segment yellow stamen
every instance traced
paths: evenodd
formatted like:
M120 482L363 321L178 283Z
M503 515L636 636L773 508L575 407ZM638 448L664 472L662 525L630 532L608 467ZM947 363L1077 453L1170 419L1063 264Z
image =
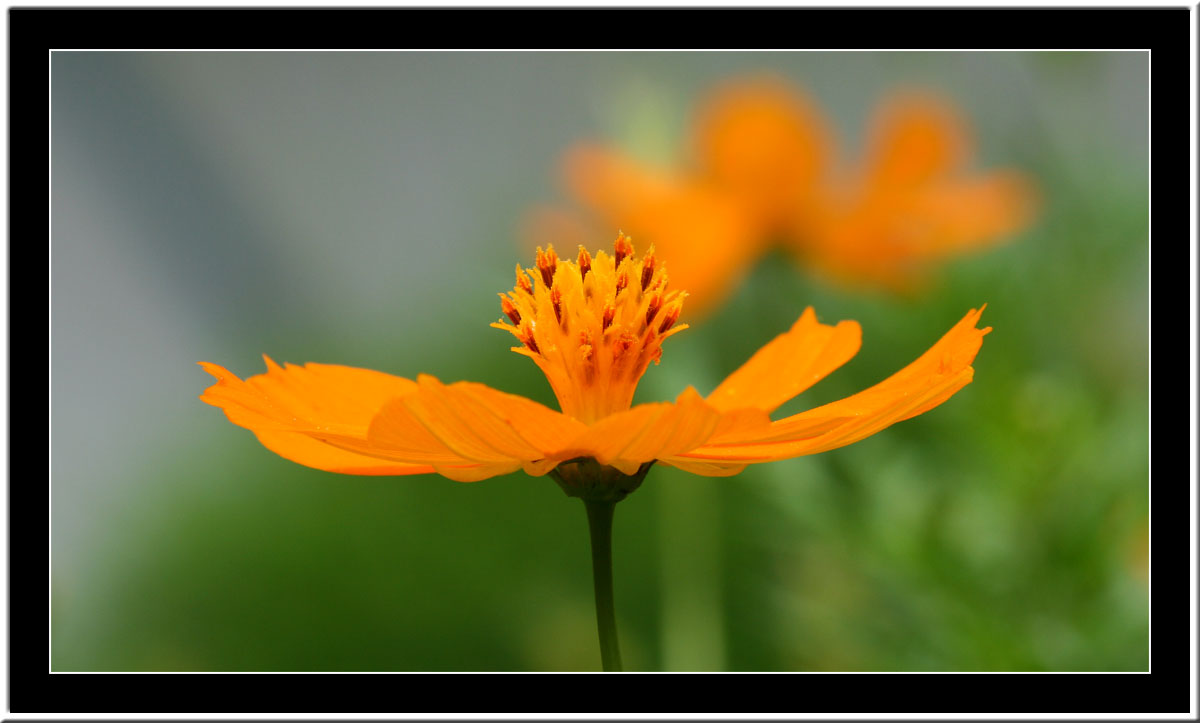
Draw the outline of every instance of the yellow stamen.
M557 255L552 247L548 247L548 251L544 254L540 246L536 250L536 265L541 275L543 282L548 287L552 285L552 280L556 270L558 260Z
M592 260L586 248L579 246L578 265L580 272L581 280L585 280L588 272L591 268Z
M625 258L631 256L634 252L632 245L631 240L622 233L624 232L620 232L614 244L615 256L615 264L618 268Z
M516 266L516 286L514 290L519 289L528 294L533 294L533 289L529 278L518 263Z
M500 321L491 325L511 332L522 344L512 350L532 358L547 376L564 413L589 423L630 407L636 386L651 361L659 363L662 340L688 327L676 324L686 292L667 289L666 268L654 258L652 247L641 260L635 257L632 241L620 233L611 256L601 250L593 257L581 246L577 263L560 258L552 247L536 249L535 271L523 271L519 265L516 285L511 292L501 294L501 309L512 323Z
M521 321L521 316L519 310L501 293L501 302L502 310L510 319L514 325L519 325Z
M641 279L641 285L643 292L647 289L653 277L656 262L653 255L652 249L644 258Z

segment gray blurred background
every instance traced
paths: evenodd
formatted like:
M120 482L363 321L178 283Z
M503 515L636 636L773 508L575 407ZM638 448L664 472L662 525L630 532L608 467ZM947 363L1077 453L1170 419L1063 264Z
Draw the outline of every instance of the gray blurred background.
M860 319L867 360L827 394L851 393L909 362L972 306L990 302L984 321L999 329L984 343L975 384L928 424L877 442L717 481L663 471L617 510L617 603L631 669L1145 669L1146 616L1139 547L1145 530L1147 55L1136 53L58 53L52 53L52 522L53 665L55 669L596 669L584 511L547 481L518 474L466 486L436 477L348 478L309 470L277 458L196 398L211 381L195 362L218 362L243 377L264 371L260 355L479 381L553 404L547 384L490 323L500 315L496 292L511 288L513 263L532 261L518 231L530 205L563 199L556 182L558 156L576 140L609 140L648 158L672 158L681 145L693 103L716 81L765 69L807 89L836 124L845 152L855 153L874 103L895 86L935 88L959 103L976 128L979 167L1021 167L1039 180L1047 206L1036 230L951 267L945 287L920 302L856 296L805 278L780 256L764 260L752 289L675 340L639 390L638 401L672 397L689 382L704 392L812 302L823 320ZM957 434L956 448L904 446L908 441ZM669 539L692 540L687 551L670 550Z

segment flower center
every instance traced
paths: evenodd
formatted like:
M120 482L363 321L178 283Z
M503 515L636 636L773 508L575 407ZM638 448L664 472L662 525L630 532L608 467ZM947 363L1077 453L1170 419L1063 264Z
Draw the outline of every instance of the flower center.
M512 351L531 357L547 376L563 412L587 424L630 407L636 385L651 361L659 363L662 340L688 326L676 325L686 292L667 289L667 276L664 266L656 261L652 247L642 258L635 257L631 241L620 233L611 256L600 250L594 258L581 245L576 262L560 259L552 247L536 250L536 269L516 268L516 285L511 292L500 294L502 310L512 323L498 322L491 326L509 331L523 344Z

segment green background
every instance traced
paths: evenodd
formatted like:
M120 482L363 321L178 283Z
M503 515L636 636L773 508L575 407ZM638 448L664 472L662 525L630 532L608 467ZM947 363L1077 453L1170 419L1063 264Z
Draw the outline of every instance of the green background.
M1036 179L1044 205L1035 225L1009 243L948 263L927 293L909 298L838 288L802 271L779 251L764 257L726 305L670 340L634 401L671 399L689 383L705 393L812 304L822 321L858 320L864 347L851 362L780 411L798 411L864 389L916 358L970 308L988 303L974 382L938 409L838 451L750 468L732 479L701 478L658 466L615 513L614 548L617 613L627 670L1146 670L1148 666L1148 70L1147 53L259 53L52 53L52 669L57 670L598 670L585 510L548 479L517 474L465 485L434 476L371 479L314 471L278 458L196 398L212 381L194 362L219 362L244 377L264 370L259 355L478 381L554 405L546 380L490 323L500 316L496 292L511 288L513 263L533 261L520 239L522 216L533 204L563 200L554 175L559 154L576 140L609 140L651 160L675 157L694 102L717 81L766 70L809 90L835 124L845 153L856 154L870 110L888 90L912 86L944 92L974 121L979 168L1018 167Z

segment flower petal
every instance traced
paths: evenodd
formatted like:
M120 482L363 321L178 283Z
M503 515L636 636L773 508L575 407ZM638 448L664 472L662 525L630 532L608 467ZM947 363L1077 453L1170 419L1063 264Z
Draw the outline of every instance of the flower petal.
M734 193L757 211L768 226L776 227L787 219L796 207L806 205L810 194L832 162L833 139L818 109L805 95L777 78L757 78L728 84L711 95L696 114L694 148L699 170L724 191Z
M708 403L722 411L751 407L770 412L810 387L853 357L861 347L861 329L855 321L843 321L834 326L818 323L813 307L808 307L787 333L783 333L761 348L744 364L725 379L707 398Z
M902 187L920 184L961 167L971 152L971 145L966 122L949 102L932 95L911 93L890 97L876 110L864 171L867 185L873 187Z
M269 372L243 380L219 365L200 362L203 368L218 379L199 399L222 409L233 423L252 430L265 447L290 460L311 467L339 473L367 475L402 475L434 472L432 466L385 460L331 446L310 436L311 432L336 433L352 438L365 438L368 421L388 399L411 392L417 386L410 380L370 370L332 365L315 364L281 367L265 356Z
M506 393L478 383L461 382L450 386L461 390L487 409L491 413L510 425L523 440L543 454L548 450L557 449L586 429L586 425L571 417L524 397Z
M436 465L439 473L457 479L463 478L458 470L466 465L481 467L471 474L492 470L492 474L504 474L545 458L549 450L556 449L587 428L576 420L523 397L503 393L480 384L463 382L447 385L428 375L420 375L415 393L388 403L372 421L367 434L367 443L376 453Z
M303 433L282 432L273 430L256 430L255 435L264 446L282 457L302 465L335 473L377 476L394 476L416 474L427 474L436 472L434 466L391 461L342 449Z
M1000 171L978 176L946 178L916 188L860 196L851 204L825 208L826 215L807 218L812 231L800 255L834 276L849 281L870 281L901 291L917 289L933 262L957 253L998 243L1027 226L1037 212L1038 198L1033 184L1026 176L1014 171Z
M637 212L638 208L675 193L683 181L674 173L642 163L620 152L603 146L585 143L574 146L565 153L562 163L563 178L568 189L580 200L604 216L624 217Z
M743 463L729 463L694 460L682 457L672 457L659 460L663 464L675 467L687 472L703 476L721 477L734 476L744 470L747 465Z
M706 403L693 388L689 387L677 399L675 403L654 403L638 405L628 410L602 418L551 456L561 461L581 457L593 457L601 464L613 466L627 474L634 474L640 465L646 462L675 455L698 446L711 437L721 418L720 412Z
M983 308L971 311L934 345L915 361L879 384L849 397L772 423L765 427L747 427L711 440L695 449L679 455L680 461L699 460L737 464L769 461L822 452L858 441L891 425L925 412L943 402L972 380L974 369L970 366L990 328L978 329L976 325ZM676 459L666 459L667 463L676 464Z
M989 174L937 184L923 191L913 199L910 217L923 220L929 230L924 234L928 241L916 250L920 256L938 257L962 250L987 245L1019 231L1029 224L1035 214L1038 203L1037 193L1032 182L1024 175L1015 171L998 171Z
M417 385L411 380L376 371L344 366L311 363L303 366L287 364L285 369L264 355L269 372L241 380L219 365L200 362L203 368L219 380L200 397L205 402L224 408L233 423L251 428L272 425L287 429L308 425L335 425L364 428L387 399L411 393Z
M620 459L641 463L691 449L709 438L717 426L721 415L717 410L703 400L693 387L689 386L657 421L653 426L647 428L619 453Z

